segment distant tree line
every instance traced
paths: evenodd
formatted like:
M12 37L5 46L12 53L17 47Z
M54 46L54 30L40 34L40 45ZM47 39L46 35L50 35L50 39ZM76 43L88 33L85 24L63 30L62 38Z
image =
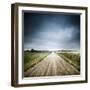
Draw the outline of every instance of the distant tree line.
M30 49L32 50L27 50L24 52L50 52L52 51L44 50L40 50Z
M32 48L31 50L26 50L26 52L52 52L52 51L46 50L36 50ZM72 52L73 51L73 52L78 50L55 50L57 51L53 51L54 52Z

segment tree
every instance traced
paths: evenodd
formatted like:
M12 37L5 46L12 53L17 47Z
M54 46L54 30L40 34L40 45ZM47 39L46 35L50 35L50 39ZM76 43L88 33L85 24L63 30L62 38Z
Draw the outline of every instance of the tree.
M31 52L34 52L36 50L32 49L31 48Z

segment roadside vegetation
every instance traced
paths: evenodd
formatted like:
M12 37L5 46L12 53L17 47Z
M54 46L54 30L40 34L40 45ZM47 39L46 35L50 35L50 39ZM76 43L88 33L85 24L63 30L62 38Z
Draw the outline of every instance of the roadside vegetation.
M31 50L33 51L24 51L24 72L28 70L28 69L32 67L41 61L50 54L50 52L36 51Z
M61 52L60 53L56 53L60 56L70 64L74 66L79 72L80 70L80 53L73 53L69 52L71 53L65 52L66 53L62 52L64 53Z

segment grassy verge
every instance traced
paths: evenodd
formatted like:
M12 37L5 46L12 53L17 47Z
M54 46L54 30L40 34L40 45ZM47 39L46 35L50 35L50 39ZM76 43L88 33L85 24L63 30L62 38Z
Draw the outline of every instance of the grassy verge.
M58 53L59 57L60 56L70 64L74 66L79 72L80 70L80 53Z
M45 57L49 55L49 52L29 52L25 51L24 54L24 72L27 71L27 70L35 65L45 58Z

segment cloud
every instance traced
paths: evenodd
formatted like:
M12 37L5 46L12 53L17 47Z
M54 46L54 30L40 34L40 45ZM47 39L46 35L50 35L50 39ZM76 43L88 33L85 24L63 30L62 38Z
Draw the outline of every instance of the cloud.
M29 15L28 22L29 23L26 23L24 27L25 27L24 30L24 48L27 49L32 49L30 48L38 49L42 49L46 50L51 49L79 49L80 47L80 24L78 19L81 19L77 17L80 15L77 16L76 14L76 16L70 15L68 17L64 15L63 17L63 15L59 16L59 14L57 19L57 17L53 15L54 16L49 16L48 14L44 15L40 15L42 14L35 16L32 16L32 20ZM27 22L27 21L28 20L24 21ZM33 26L30 25L34 24L33 25ZM36 23L35 21L36 19Z

